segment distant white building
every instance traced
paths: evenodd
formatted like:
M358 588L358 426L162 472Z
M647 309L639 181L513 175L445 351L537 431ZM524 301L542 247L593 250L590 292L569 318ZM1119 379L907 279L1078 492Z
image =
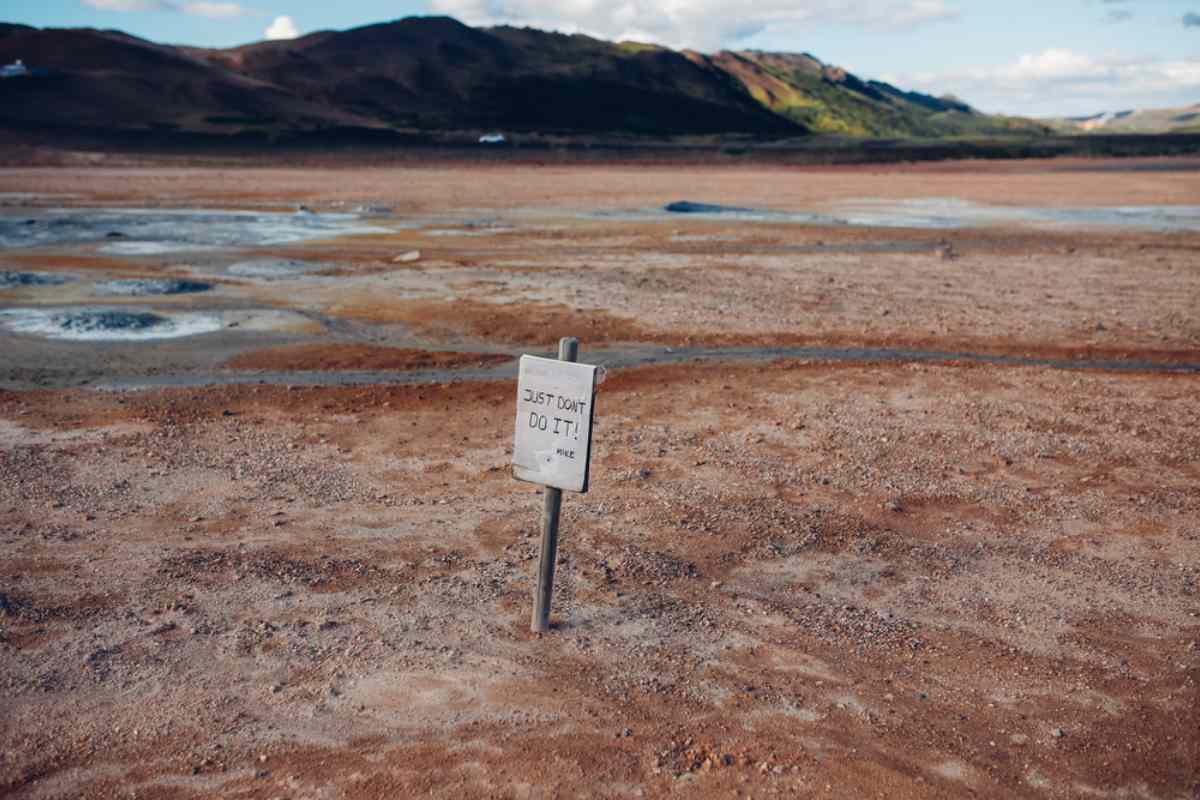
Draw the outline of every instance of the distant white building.
M11 64L0 67L0 78L9 78L27 76L30 72L21 59L17 59Z
M490 133L482 135L478 140L480 144L501 144L506 142L505 136L501 133L495 132L497 133Z

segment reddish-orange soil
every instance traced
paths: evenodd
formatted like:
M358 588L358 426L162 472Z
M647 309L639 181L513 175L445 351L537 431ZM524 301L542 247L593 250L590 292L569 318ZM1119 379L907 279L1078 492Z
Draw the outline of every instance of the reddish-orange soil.
M1197 738L1187 720L1200 700L1195 534L1197 425L1193 377L1113 376L973 367L837 367L781 363L764 368L670 367L618 373L601 387L592 493L567 497L554 633L538 640L527 632L539 497L507 476L511 387L501 384L321 389L250 387L115 396L72 392L4 396L5 646L7 786L22 793L118 796L133 786L149 796L405 795L470 796L785 793L912 797L1142 791L1160 797L1195 791Z
M1194 233L992 230L942 232L535 216L483 234L462 221L519 207L644 207L679 197L802 205L817 196L956 196L1012 203L1197 202L1193 173L1120 173L1105 162L834 170L413 168L384 170L0 170L0 192L74 192L73 204L390 203L446 219L355 240L340 259L337 239L279 251L329 265L316 279L229 277L221 270L255 252L101 260L76 246L0 254L7 268L224 276L211 292L172 298L172 309L238 309L236 328L162 343L69 343L3 332L0 337L0 620L0 795L28 798L534 798L567 797L1192 798L1200 795L1200 380L1195 372L1073 370L974 363L701 362L612 370L597 392L591 491L565 496L551 633L529 633L541 491L510 476L515 382L462 380L456 368L499 362L502 347L544 348L565 333L583 337L582 361L601 343L882 345L980 353L1200 362L1200 241ZM264 371L447 370L440 382L367 386L234 385ZM213 386L112 390L104 381L200 377ZM6 304L52 304L50 288L19 287ZM260 308L297 315L283 332ZM65 285L85 302L91 277ZM73 374L102 388L65 388Z

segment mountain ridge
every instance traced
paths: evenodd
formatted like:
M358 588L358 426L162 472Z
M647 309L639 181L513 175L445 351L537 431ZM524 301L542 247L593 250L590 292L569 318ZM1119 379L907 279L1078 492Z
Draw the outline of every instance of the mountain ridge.
M751 94L765 106L815 132L860 137L937 137L973 135L1045 135L1049 128L1032 120L983 114L957 98L939 97L901 89L882 81L864 80L840 67L828 64L808 53L776 53L753 50L739 51L724 50L710 56L689 52L692 59L705 60L736 76Z
M489 130L557 134L609 134L646 136L731 135L773 139L829 133L863 137L936 137L979 134L1043 135L1048 129L1037 123L983 115L962 101L903 90L881 81L865 80L808 54L722 51L713 55L508 26L475 29L449 17L411 17L338 31L317 31L296 39L258 42L222 49L159 44L118 31L90 29L43 29L0 23L0 63L21 59L42 71L38 77L0 79L0 124L221 133L253 132L268 135L338 128L408 131Z
M1107 111L1085 116L1059 117L1043 121L1060 131L1077 131L1089 133L1143 133L1200 132L1200 101L1186 106L1153 108L1129 109L1117 111Z

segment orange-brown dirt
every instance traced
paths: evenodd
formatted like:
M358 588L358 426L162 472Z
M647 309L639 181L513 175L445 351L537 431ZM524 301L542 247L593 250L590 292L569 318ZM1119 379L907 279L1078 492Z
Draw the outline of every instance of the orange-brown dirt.
M1081 206L1187 203L1200 198L1194 171L1121 171L1121 162L1070 162L930 165L865 169L471 167L215 170L191 169L89 170L83 182L69 170L0 169L0 183L13 192L40 192L44 202L87 204L247 204L249 187L272 187L317 209L343 211L365 204L395 208L402 222L414 214L424 225L267 249L258 254L321 262L335 283L257 285L220 275L222 296L372 325L400 326L414 335L422 347L488 345L550 346L560 335L578 334L589 344L884 346L1004 354L1096 353L1185 362L1200 361L1200 247L1193 233L1108 229L1074 230L1000 226L946 230L889 229L677 217L649 220L593 213L652 208L682 198L783 211L815 211L843 199L950 197L1003 205ZM194 267L191 256L113 259L62 248L12 254L12 266L42 269L184 274ZM396 263L398 253L420 251L416 263ZM206 296L188 296L177 303L207 302Z
M71 392L4 395L5 577L6 787L24 794L187 796L470 796L789 793L853 796L1033 796L1098 792L1180 796L1196 790L1199 606L1195 603L1198 424L1191 377L1093 375L979 367L828 367L783 362L767 367L654 368L618 373L601 387L592 493L567 497L554 633L537 639L527 632L539 496L507 476L512 387L502 384L320 389L265 387L150 392L127 397Z
M867 230L683 220L675 223L586 222L548 233L535 228L472 238L414 240L408 231L399 245L388 235L375 237L371 259L360 244L353 249L360 261L343 262L335 244L324 247L324 259L338 260L346 284L333 291L313 290L278 300L286 306L302 299L335 318L405 326L434 342L546 345L562 335L576 334L594 346L615 343L885 346L996 353L1125 353L1142 358L1200 360L1200 328L1190 310L1200 299L1200 249L1188 234L1098 233L959 231ZM391 265L383 292L378 281L390 254L416 245L423 254L418 265ZM310 247L290 253L321 259L322 249Z
M643 165L517 165L435 162L425 165L347 165L330 157L331 166L208 168L192 166L141 166L127 162L117 167L91 166L81 182L79 168L0 167L0 178L15 192L33 192L51 196L48 202L60 203L63 198L76 205L147 203L154 206L196 206L286 208L298 203L317 205L385 201L406 212L558 206L624 208L634 196L639 206L653 206L685 198L752 206L790 209L841 199L943 196L997 204L1075 205L1164 204L1196 202L1195 159L1154 158L1119 160L1060 159L1027 161L984 161L824 167L700 165L690 167ZM1186 164L1191 170L1161 171L1153 167Z
M293 249L332 267L318 282L234 280L180 302L298 309L319 333L228 332L221 343L65 345L5 334L0 360L121 377L210 369L215 386L101 391L82 388L0 388L0 794L25 798L531 798L568 797L1191 798L1200 796L1200 382L1195 373L1113 372L967 363L702 362L612 370L597 395L590 493L565 495L551 633L529 633L541 490L510 478L515 382L468 381L325 387L221 384L225 366L277 371L431 369L476 365L515 344L545 346L564 333L583 336L583 361L596 342L908 343L938 349L1199 362L1200 242L1195 233L856 230L690 221L553 220L511 230L439 238L425 229L355 238L355 257L339 260L336 240ZM498 204L646 206L683 196L745 205L833 188L853 196L931 192L1015 202L1197 202L1193 173L1127 173L1075 164L955 165L875 171L583 170L496 169L286 170L0 170L0 191L73 191L77 202L222 204L247 191L266 201L412 202L451 227ZM172 255L111 266L179 274L211 264ZM38 258L86 256L62 247L47 253L0 253L7 266ZM399 249L423 251L416 263L392 263ZM49 302L22 287L19 302Z

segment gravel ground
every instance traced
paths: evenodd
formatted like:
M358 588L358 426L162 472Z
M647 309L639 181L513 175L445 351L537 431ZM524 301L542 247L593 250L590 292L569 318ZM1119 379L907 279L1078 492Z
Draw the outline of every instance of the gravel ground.
M170 309L255 306L294 313L314 327L239 329L167 344L83 346L12 336L1 342L9 385L0 395L0 794L33 798L1020 797L1191 798L1200 795L1200 411L1197 375L950 364L690 363L615 371L599 389L591 492L566 496L551 634L529 634L541 495L509 472L514 386L510 381L356 387L240 386L112 392L28 384L166 371L445 366L574 331L594 342L911 341L990 352L1109 353L1196 364L1196 234L965 231L946 247L934 232L778 228L588 220L560 230L424 238L420 230L318 244L278 255L329 262L330 274L293 283L226 280L206 294L171 297ZM1068 190L1120 202L1179 192L1176 173L1029 173L991 167L900 172L895 182L847 169L845 192L956 182L974 200L1048 203ZM244 202L310 202L322 174L155 170L122 182L159 201L224 202L256 181L264 188ZM598 204L624 179L627 198L670 196L682 181L743 188L722 201L752 207L767 188L723 171L630 175L598 169L587 179ZM0 253L4 270L62 270L98 280L185 271L182 263L107 259L78 250ZM422 211L474 209L468 173L411 170L408 188L454 179L462 191L429 190ZM377 175L353 172L332 185L329 201L402 204ZM533 171L512 193L572 201L585 189ZM66 172L0 171L0 189L53 191ZM116 176L99 170L74 181L82 205L115 195ZM3 295L10 304L43 305L48 288L23 286ZM416 250L421 259L396 265L386 254ZM552 326L591 320L593 335ZM947 271L955 291L932 292Z
M1161 205L1200 202L1193 171L1119 172L1099 161L1088 171L1069 164L943 165L877 170L624 169L507 167L352 170L224 170L147 168L124 171L90 170L83 181L64 170L0 170L0 192L43 191L22 203L66 203L56 193L68 177L74 190L69 205L198 206L215 204L277 210L290 202L327 213L380 205L396 212L368 218L375 233L283 246L116 258L94 245L51 245L0 252L0 268L13 272L71 275L78 279L62 286L16 285L0 291L0 301L24 307L93 303L103 279L212 282L209 292L146 297L104 297L131 307L240 313L241 326L153 349L112 343L57 347L51 361L24 339L0 332L0 344L13 352L0 374L0 386L63 385L84 375L211 371L227 361L274 363L273 348L326 344L476 351L549 346L561 335L578 335L588 347L651 343L669 346L790 345L868 346L962 352L1200 362L1200 248L1195 231L995 227L957 230L882 229L639 213L682 197L807 213L852 197L966 198L982 204L1052 207ZM238 272L243 263L304 264L306 271L266 277ZM314 346L310 370L330 366Z
M831 367L786 362L763 368L654 368L619 373L601 388L592 492L567 498L553 634L539 639L527 634L540 498L507 471L511 386L499 384L347 389L238 388L112 395L72 392L6 394L0 404L0 545L4 546L1 681L7 700L1 785L24 796L361 796L553 794L811 793L833 785L841 796L1134 794L1186 798L1196 786L1200 614L1197 468L1200 440L1194 378L949 367Z

